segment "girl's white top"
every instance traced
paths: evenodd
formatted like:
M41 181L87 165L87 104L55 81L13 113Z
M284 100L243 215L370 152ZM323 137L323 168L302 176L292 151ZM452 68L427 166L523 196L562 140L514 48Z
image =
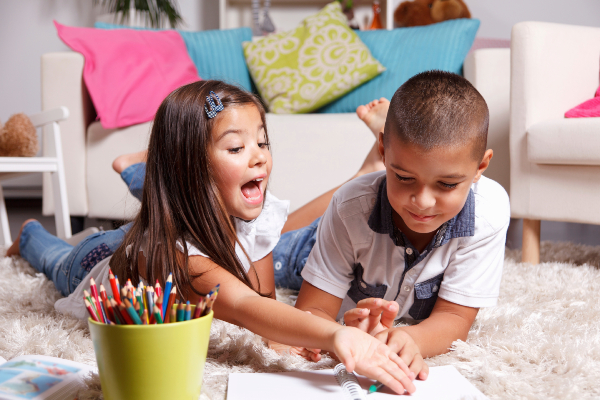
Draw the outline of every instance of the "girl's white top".
M247 221L236 219L235 224L238 239L246 251L252 262L260 261L271 252L278 242L281 235L281 231L287 219L289 208L289 201L278 199L267 191L265 198L262 212L255 220ZM61 313L70 314L81 319L87 319L89 315L83 301L83 290L89 290L90 277L93 277L99 290L102 283L110 295L111 291L109 279L109 262L112 257L107 257L96 265L68 297L60 299L55 302L55 309ZM236 253L247 273L250 267L250 263L237 243L236 245ZM207 256L198 249L187 242L189 256ZM179 250L183 252L183 245L178 241L177 246Z

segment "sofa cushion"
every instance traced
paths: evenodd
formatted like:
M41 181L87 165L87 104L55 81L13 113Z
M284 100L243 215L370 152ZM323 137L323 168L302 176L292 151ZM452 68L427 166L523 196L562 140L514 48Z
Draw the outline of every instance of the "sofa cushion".
M435 69L462 74L462 68L464 60L472 45L480 23L478 19L455 19L431 25L406 28L398 28L390 31L386 30L361 31L357 32L362 41L368 46L373 56L386 67L386 71L337 100L323 107L320 112L331 113L354 112L358 106L381 97L390 99L398 88L411 77L421 72Z
M373 56L354 31L349 28L339 2L334 2L329 4L316 14L308 17L295 29L244 43L244 52L251 75L263 100L273 113L303 113L310 112L328 103L381 73L385 69Z
M216 79L237 85L249 91L253 89L250 75L245 60L242 47L242 42L251 40L252 33L250 28L244 27L235 29L196 31L178 31L184 41L189 54L197 69L198 73L202 79ZM149 28L131 27L101 22L96 22L94 26L101 29L121 29L154 30Z
M73 50L82 54L85 59L83 77L103 128L109 129L133 125L152 120L160 104L169 93L178 87L199 80L198 73L186 50L185 45L180 35L173 31L151 32L129 30L125 32L109 31L90 28L69 27L55 22L59 37Z
M600 166L600 122L600 118L586 118L582 119L560 119L550 120L538 123L529 128L527 132L527 144L528 158L530 162L538 164L588 165Z

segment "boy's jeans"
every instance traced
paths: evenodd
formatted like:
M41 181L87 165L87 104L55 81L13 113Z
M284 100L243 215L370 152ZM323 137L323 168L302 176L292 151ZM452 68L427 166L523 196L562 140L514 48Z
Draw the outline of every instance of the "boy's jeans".
M20 253L36 270L43 273L54 282L57 289L66 297L73 292L79 283L98 262L114 253L121 243L125 234L131 228L131 223L110 231L101 231L91 235L75 246L69 244L46 231L39 222L33 222L26 225L23 229L20 241ZM320 217L309 226L283 234L273 251L275 282L277 286L299 290L303 280L300 274L315 243L317 227ZM120 175L128 186L132 195L141 200L146 167L145 163L138 163L127 168Z

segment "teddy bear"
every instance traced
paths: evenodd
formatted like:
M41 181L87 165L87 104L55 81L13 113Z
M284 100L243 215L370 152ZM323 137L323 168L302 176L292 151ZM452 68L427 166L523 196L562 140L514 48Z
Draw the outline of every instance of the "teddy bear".
M394 19L398 27L407 27L427 25L452 19L463 18L470 18L471 15L467 6L462 0L414 0L402 2L394 12Z
M12 115L3 127L0 121L0 156L5 157L28 157L35 156L39 150L39 146L36 128L28 117L21 113Z

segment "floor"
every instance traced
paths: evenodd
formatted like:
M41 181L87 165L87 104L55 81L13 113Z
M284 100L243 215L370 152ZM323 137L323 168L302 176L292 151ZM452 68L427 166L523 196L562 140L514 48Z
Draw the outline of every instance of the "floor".
M595 225L547 221L542 221L541 226L541 240L548 241L569 241L575 243L596 246L600 246L600 225ZM6 199L7 210L9 217L12 239L16 238L18 234L21 224L27 219L32 218L39 220L42 224L50 233L55 234L55 228L54 217L46 217L41 215L41 199ZM512 219L507 236L507 246L512 249L521 248L522 236L522 220ZM112 221L104 220L100 220L85 218L84 228L92 226L101 227L106 230L113 229L113 225Z

